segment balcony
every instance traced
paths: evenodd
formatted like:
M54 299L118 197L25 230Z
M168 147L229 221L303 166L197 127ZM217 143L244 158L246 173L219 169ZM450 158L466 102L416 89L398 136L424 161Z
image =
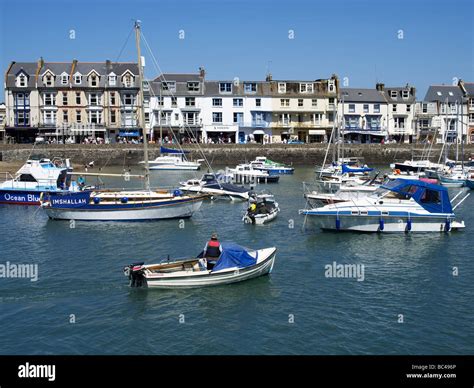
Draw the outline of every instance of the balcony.
M247 126L263 128L268 128L270 125L270 123L264 120L252 120L251 123L242 123L241 126ZM246 124L251 124L249 125Z

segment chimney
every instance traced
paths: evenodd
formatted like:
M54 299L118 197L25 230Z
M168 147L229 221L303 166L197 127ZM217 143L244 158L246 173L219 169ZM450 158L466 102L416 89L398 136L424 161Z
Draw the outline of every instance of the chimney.
M202 67L199 67L199 77L203 79L205 78L205 74L206 74L204 67L200 66Z
M382 83L377 83L376 86L376 90L381 91L381 92L384 91L385 85Z
M266 76L265 80L267 81L265 82L271 82L272 80L272 74L270 73L269 72Z
M112 64L110 60L108 58L106 61L106 70L108 74L112 69Z

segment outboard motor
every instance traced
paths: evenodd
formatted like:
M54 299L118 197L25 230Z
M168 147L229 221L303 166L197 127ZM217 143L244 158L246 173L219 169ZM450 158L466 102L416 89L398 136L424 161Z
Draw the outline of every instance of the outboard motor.
M145 262L142 262L138 263L133 263L123 268L124 275L128 277L130 282L129 286L134 287L141 287L146 286L146 281L143 272L142 266Z

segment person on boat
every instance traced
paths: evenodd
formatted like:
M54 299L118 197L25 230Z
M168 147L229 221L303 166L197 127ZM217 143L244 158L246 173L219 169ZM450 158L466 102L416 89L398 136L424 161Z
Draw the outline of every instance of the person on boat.
M222 248L220 243L218 239L217 233L212 233L210 241L207 242L205 247L204 248L204 256L207 260L207 267L210 271L213 268L217 261L217 260L222 252Z
M79 186L80 190L84 190L83 189L85 185L85 180L83 176L82 175L78 177L77 182Z

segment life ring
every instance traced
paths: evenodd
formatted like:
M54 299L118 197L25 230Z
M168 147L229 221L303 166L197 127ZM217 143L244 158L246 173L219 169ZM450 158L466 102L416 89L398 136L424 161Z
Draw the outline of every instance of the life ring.
M399 169L394 169L394 174L396 175L400 175L401 174L401 170Z

